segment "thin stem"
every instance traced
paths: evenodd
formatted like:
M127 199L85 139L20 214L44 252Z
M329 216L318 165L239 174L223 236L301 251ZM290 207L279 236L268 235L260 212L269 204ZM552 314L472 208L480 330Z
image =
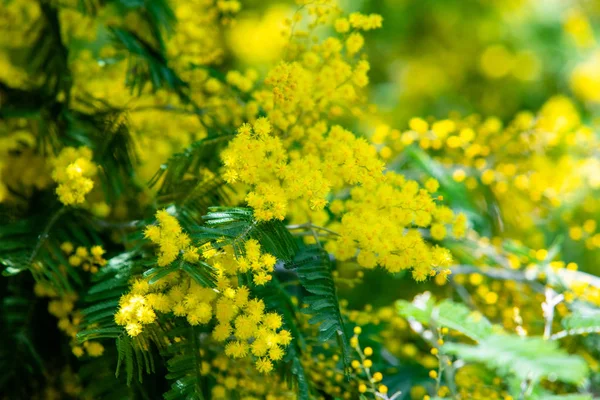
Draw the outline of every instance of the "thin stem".
M356 347L355 349L359 356L361 361L361 367L367 376L370 385L373 392L376 397L378 392L378 391L374 381L371 375L370 370L371 369L364 366L364 362L366 359L366 357L362 351L362 350L359 343Z
M51 218L46 225L42 233L38 236L38 240L35 247L30 256L28 264L32 264L34 261L41 248L48 236L49 232L53 226L63 214L67 211L67 207L62 206Z
M548 286L545 291L546 300L542 303L542 307L543 313L545 319L544 334L543 336L545 340L549 340L552 336L552 327L554 316L555 307L564 300L564 295L558 294Z
M334 231L327 228L315 225L310 222L309 222L302 224L288 225L285 227L289 230L305 229L309 230L313 229L315 230L319 230L338 236L340 236L340 234Z
M521 391L519 395L519 400L525 400L531 390L533 381L532 380L528 378L521 382L520 388L521 386Z
M464 286L458 283L453 279L450 279L450 284L455 290L459 296L463 301L466 304L472 309L478 311L479 311L468 291Z
M580 335L592 333L600 333L600 328L598 327L594 327L596 328L585 328L566 330L560 331L556 333L551 335L549 338L551 340L556 340L564 338L570 336Z

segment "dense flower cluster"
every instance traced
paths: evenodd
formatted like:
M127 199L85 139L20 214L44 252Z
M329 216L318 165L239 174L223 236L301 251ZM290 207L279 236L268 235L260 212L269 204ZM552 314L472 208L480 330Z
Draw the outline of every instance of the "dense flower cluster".
M349 132L338 126L333 126L329 132L323 131L326 126L316 127L313 132L312 154L308 154L304 157L288 153L279 137L269 135L271 128L269 121L263 118L257 120L252 127L243 124L236 137L221 155L226 168L225 177L232 183L238 180L253 185L256 189L249 193L246 199L249 205L254 208L257 220L283 219L287 216L288 202L300 198L305 199L310 210L322 210L327 203L326 197L331 188L340 188L347 184L365 184L381 177L382 163L375 158L375 152L366 141L358 139ZM344 146L331 146L335 143L344 143Z
M359 249L363 249L357 259L360 265L370 268L380 265L391 272L412 268L415 279L424 280L435 268L450 266L451 258L449 252L442 248L430 249L417 230L406 230L412 227L431 227L431 233L435 240L442 240L446 234L446 224L455 223L455 237L464 235L466 221L463 216L456 217L449 208L437 205L428 191L419 188L418 184L392 172L383 175L383 163L377 158L376 149L339 126L335 126L328 132L314 128L310 145L305 150L307 156L291 158L280 138L270 135L272 127L267 119L257 119L253 126L243 125L238 134L221 156L225 166L225 177L230 182L240 181L251 185L254 190L248 193L246 200L253 209L258 221L285 218L289 202L296 199L308 199L307 209L320 210L327 204L326 197L332 189L340 189L348 185L355 185L348 199L333 201L330 211L340 217L342 222L332 224L333 229L339 231L339 237L329 242L327 249L343 260L354 257ZM428 186L435 191L437 184L432 180Z
M146 228L143 235L154 243L159 245L159 256L157 262L159 266L165 266L174 262L183 253L183 260L194 263L199 260L198 248L191 245L191 241L188 235L184 233L178 221L165 210L157 211L156 217L159 225L151 225Z
M255 367L259 372L268 373L274 368L272 362L282 360L284 349L292 339L290 332L282 328L282 318L278 313L266 311L263 300L251 298L248 286L237 284L237 273L252 272L255 285L263 285L269 281L276 259L268 253L262 253L257 240L250 239L244 243L244 255L236 257L231 245L218 251L210 246L203 246L202 259L214 267L219 277L216 289L203 287L188 276L175 272L157 280L139 279L132 284L130 293L121 297L119 310L115 315L116 323L123 326L131 337L141 335L144 326L157 322L157 312L185 318L190 325L205 325L216 319L211 336L218 342L224 342L224 353L233 358L256 357ZM159 246L158 266L165 267L171 265L181 256L181 262L196 263L200 261L199 248L192 245L189 236L183 232L178 221L164 209L155 214L159 224L146 227L145 236Z
M545 203L551 208L582 202L575 194L582 191L598 188L600 184L594 172L597 162L592 156L598 144L590 128L582 125L580 117L572 103L564 97L556 97L549 100L537 115L524 111L505 127L499 119L491 117L483 119L478 116L457 117L436 121L429 121L419 118L410 119L409 129L401 134L389 135L384 140L390 148L400 151L413 144L428 152L451 172L452 180L463 184L473 192L479 191L482 185L490 188L501 205L507 228L514 232L528 232L528 244L540 246L539 236L534 232L536 219L549 217L548 208L539 206ZM552 165L557 166L559 174Z
M94 183L92 179L97 173L97 167L92 161L92 153L89 148L83 147L77 149L72 147L65 147L53 163L54 169L52 173L52 177L58 184L56 192L61 202L66 205L80 204L85 201L85 196L92 190Z
M97 273L102 266L106 265L107 261L103 257L105 250L100 246L92 246L89 250L81 245L75 249L74 245L70 242L65 242L61 245L61 249L68 258L69 265L73 267L81 267L85 271L93 274Z

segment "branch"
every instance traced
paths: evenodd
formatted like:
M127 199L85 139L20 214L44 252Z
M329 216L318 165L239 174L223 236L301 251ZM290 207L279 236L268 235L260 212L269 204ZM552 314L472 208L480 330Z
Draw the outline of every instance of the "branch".
M564 294L558 294L548 286L545 291L546 300L542 303L542 307L543 313L545 320L544 333L543 337L547 340L551 338L553 320L555 307L564 300Z

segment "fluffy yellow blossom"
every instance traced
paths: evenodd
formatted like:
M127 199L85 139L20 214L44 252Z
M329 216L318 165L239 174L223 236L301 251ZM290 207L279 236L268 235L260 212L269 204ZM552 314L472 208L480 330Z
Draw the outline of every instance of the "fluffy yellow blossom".
M69 265L73 267L80 267L80 265L85 272L97 273L102 266L106 265L107 261L103 257L105 250L100 246L92 246L88 252L87 248L80 246L75 249L72 243L68 242L64 242L61 246L61 249L68 258Z
M263 300L250 298L249 288L237 283L238 273L250 272L254 277L254 284L264 284L269 281L277 258L261 251L259 242L252 239L245 241L243 255L236 256L231 245L214 251L205 261L215 268L219 277L216 289L203 287L186 275L178 272L172 273L151 284L146 278L132 281L130 292L120 298L118 310L114 317L117 324L125 327L126 332L133 337L144 333L144 326L155 323L158 317L157 313L182 317L191 325L206 325L215 320L212 336L217 342L224 342L225 354L233 358L257 357L255 366L259 372L268 373L274 368L272 362L283 358L285 348L291 341L291 334L282 328L283 322L281 316L274 312L267 312ZM191 240L183 231L177 219L163 210L157 213L158 226L152 225L146 228L145 236L160 247L158 260L164 259L167 246L173 246L175 259L182 251L184 260L191 262L189 252L193 249L193 262L200 259L199 248L204 255L210 252L209 243L198 248L194 247Z
M381 15L375 14L366 15L356 12L349 15L349 21L351 26L356 29L365 30L370 30L380 28L382 24L383 19Z
M159 225L151 225L147 226L144 232L144 236L151 241L159 246L159 256L157 262L159 266L165 266L170 264L178 258L180 254L183 254L183 259L188 262L192 263L196 263L199 259L198 249L191 245L190 237L183 232L176 218L172 216L165 210L160 210L155 214Z
M97 167L92 161L92 153L90 149L86 147L81 147L77 149L72 147L65 147L53 163L53 168L52 177L59 185L56 190L56 192L61 202L66 205L82 204L85 200L85 197L92 189L94 185L92 178L97 174Z
M326 248L342 261L354 257L360 248L357 260L360 265L369 268L379 265L391 272L397 272L404 269L412 269L415 279L424 280L435 268L448 266L452 258L441 258L436 255L438 251L431 248L418 231L412 227L430 227L438 207L425 189L420 189L416 182L408 181L398 174L386 173L386 180L372 187L357 187L352 190L348 204L352 210L343 215L338 232L339 236L327 243ZM442 224L433 224L431 234L440 237L439 229L446 231Z

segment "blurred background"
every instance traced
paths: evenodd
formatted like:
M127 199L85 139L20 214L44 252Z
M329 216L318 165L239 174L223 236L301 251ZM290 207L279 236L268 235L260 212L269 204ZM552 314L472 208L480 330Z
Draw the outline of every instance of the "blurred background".
M507 118L524 109L537 110L551 95L562 94L571 96L588 116L592 118L600 100L600 54L596 40L600 3L592 0L376 0L347 0L339 2L344 9L384 15L383 28L372 32L365 38L371 64L372 98L392 125L406 124L409 118L416 115L444 116L453 111L464 113L475 112ZM278 60L285 39L273 40L271 33L282 26L283 19L290 16L296 8L292 1L248 1L232 30L229 38L234 54L249 65L259 62L268 63Z

